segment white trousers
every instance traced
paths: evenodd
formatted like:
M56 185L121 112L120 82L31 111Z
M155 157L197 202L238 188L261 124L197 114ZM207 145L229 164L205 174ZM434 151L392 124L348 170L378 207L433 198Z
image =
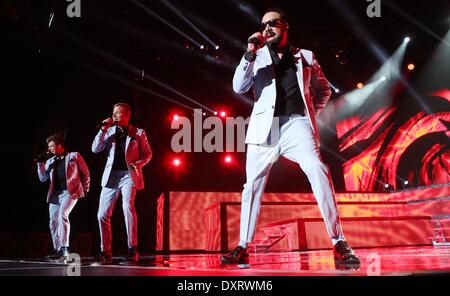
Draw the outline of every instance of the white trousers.
M245 247L248 242L252 242L254 235L260 209L261 200L270 170L272 166L278 159L280 155L299 164L300 167L306 175L311 185L315 197L326 225L328 234L334 241L343 239L343 233L341 227L340 220L335 200L335 194L330 174L327 166L322 162L319 150L314 139L313 133L307 117L296 115L290 117L279 117L279 136L270 145L262 144L261 145L249 144L247 148L246 170L247 180L242 193L240 232L240 245Z
M111 218L115 205L120 193L122 193L122 205L128 240L128 247L137 247L137 215L134 203L136 194L136 190L128 171L112 171L108 183L107 187L103 187L101 192L98 212L97 216L99 224L101 239L101 250L106 253L112 253L112 241Z
M61 247L69 247L70 226L69 215L72 210L77 203L77 199L72 199L69 194L67 190L63 190L65 191L54 192L55 197L51 199L55 202L49 204L49 225L52 238L53 246L55 250L60 250Z

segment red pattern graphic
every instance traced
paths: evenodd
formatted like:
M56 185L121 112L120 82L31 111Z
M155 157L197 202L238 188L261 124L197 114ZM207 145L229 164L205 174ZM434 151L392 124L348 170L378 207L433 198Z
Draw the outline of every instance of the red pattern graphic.
M343 165L345 183L347 191L381 191L385 184L390 184L396 189L401 189L406 180L413 186L427 186L437 184L450 183L450 90L442 90L426 97L434 113L429 114L424 111L407 104L381 107L370 115L356 115L339 121L336 126L340 149L347 161Z

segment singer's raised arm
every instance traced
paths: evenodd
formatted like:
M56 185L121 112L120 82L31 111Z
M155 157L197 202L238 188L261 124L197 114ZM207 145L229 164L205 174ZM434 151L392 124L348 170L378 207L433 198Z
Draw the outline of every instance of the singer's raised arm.
M106 131L102 131L104 130L100 129L93 141L91 150L92 150L93 153L98 153L102 151L106 148L106 145L108 137L108 130Z
M233 89L236 93L241 94L245 93L246 92L250 89L254 82L253 71L254 64L254 60L250 62L243 56L240 62L235 71L233 79Z

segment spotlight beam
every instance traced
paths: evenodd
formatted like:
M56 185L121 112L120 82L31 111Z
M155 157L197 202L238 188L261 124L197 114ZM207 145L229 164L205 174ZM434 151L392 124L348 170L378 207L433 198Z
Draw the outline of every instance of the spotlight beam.
M329 86L336 92L334 93L338 93L341 91L336 87L329 81L328 82Z
M162 18L154 12L139 2L135 0L131 0L134 4L142 9L168 26L184 37L186 38L198 47L198 48L203 49L204 47L205 46L196 41L168 22ZM206 60L211 63L213 63L231 69L230 63L219 61L208 55L204 55ZM216 49L218 45L214 44L205 34L205 39L209 40L210 41ZM200 34L204 34L200 32Z
M245 13L254 23L258 24L260 23L261 17L251 5L243 2L242 0L230 0L233 4L237 6L239 10Z
M204 105L197 101L182 93L168 85L151 76L145 73L144 78L145 79L149 80L158 85L170 91L197 105L211 112L214 112L214 110Z
M119 30L127 33L132 32L136 32L136 34L153 42L149 42L150 46L160 49L162 47L170 47L178 51L180 51L185 55L187 54L203 60L211 64L221 66L234 71L233 63L227 61L231 60L228 56L222 53L221 55L221 59L219 60L198 51L186 50L184 46L181 46L179 42L175 42L164 37L160 36L154 32L148 33L150 32L139 27L132 26L126 23L116 19L112 20L111 19L100 14L96 14L94 17L107 25L112 27L116 30ZM206 75L203 71L202 75Z
M407 13L390 1L389 0L385 0L384 3L397 13L404 17L406 19L420 28L441 42L445 44L450 47L450 43L445 40L435 33L430 29L415 18Z
M380 68L372 77L369 81L374 81L382 78L383 77L387 78L392 77L397 79L401 77L400 72L400 67L405 55L406 49L408 42L402 42L396 50L383 64Z
M52 24L55 14L59 0L55 0L54 3L52 10L49 16L49 20L48 27L50 28Z
M448 88L449 83L448 82L449 73L450 65L449 52L449 48L446 44L442 42L438 46L431 55L438 57L435 59L430 59L420 73L418 81L421 88L429 88L429 84L432 83L437 88ZM450 44L450 28L444 38Z
M165 0L160 1L165 5L181 18L184 21L193 29L199 34L209 43L210 43L215 49L218 45L215 43L207 36L200 30L188 19L177 9L169 2L170 1Z
M359 19L352 11L350 7L346 1L340 0L329 0L336 8L341 15L348 20L351 28L357 35L368 43L370 49L374 55L380 62L384 64L388 60L386 52L382 49L369 32L370 31L366 30L362 23ZM408 92L422 107L428 114L431 114L431 108L427 104L423 98L418 93L411 84L402 77L400 77L400 81L405 87Z
M247 47L247 45L243 42L232 37L224 32L223 28L218 28L212 24L207 21L203 18L196 14L191 11L187 11L186 9L183 9L183 13L188 16L192 19L194 19L197 24L198 25L204 28L208 28L208 30L212 32L216 35L230 43L231 45L240 50L244 51Z
M149 89L145 87L131 83L130 81L119 76L111 73L97 66L91 64L85 61L75 57L71 56L66 52L63 53L54 49L47 45L40 45L45 46L45 50L53 56L69 64L87 69L87 70L100 75L117 82L130 87L136 87L146 93L170 102L180 106L189 110L196 110L194 108L163 95ZM11 37L22 43L26 43L29 41L20 40L17 35Z
M338 110L337 115L338 118L344 118L354 112L364 104L370 97L380 85L384 80L380 78L378 80L368 83L364 87L360 89L356 89L350 92L345 94L342 98L345 102L343 106Z
M200 48L202 45L173 25L161 17L156 13L136 0L130 0L131 2L143 10L150 15L159 20L166 25L176 32L187 39L198 47Z
M347 1L341 0L328 0L336 9L340 14L343 18L347 20L351 30L353 30L356 35L360 38L365 41L369 48L378 60L383 63L387 60L388 56L386 52L380 47L376 41L364 26L360 20L352 11Z
M101 49L96 47L85 41L62 31L58 30L60 32L66 37L77 43L81 44L89 49L102 56L106 57L112 61L133 73L137 73L141 71L122 60L117 58ZM182 93L173 88L166 84L147 74L144 74L144 78L147 79L173 93L178 95L199 106L213 112L213 110L197 101Z
M112 61L134 74L142 72L140 70L134 67L122 60L117 58L114 56L82 39L60 29L55 26L55 32L61 35L74 43L81 45L95 53ZM145 73L144 77L166 89L188 100L193 103L210 111L213 112L213 110L193 99L162 82L152 77ZM146 88L142 89L148 93L175 103L176 101L157 93L150 90ZM176 102L181 106L194 109L186 105Z

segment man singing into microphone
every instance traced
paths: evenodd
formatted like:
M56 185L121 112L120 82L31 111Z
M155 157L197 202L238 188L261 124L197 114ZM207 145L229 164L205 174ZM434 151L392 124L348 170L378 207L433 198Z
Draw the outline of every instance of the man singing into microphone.
M112 119L108 118L103 121L101 128L94 140L92 146L92 152L98 153L106 149L108 156L102 179L102 187L97 218L100 226L101 244L101 252L97 259L99 263L107 264L112 262L112 241L111 218L114 207L120 193L122 194L122 202L128 241L128 249L127 260L132 262L137 263L139 259L137 248L137 216L134 204L136 194L136 190L140 190L144 188L144 181L142 173L142 167L146 165L150 160L153 155L144 130L128 124L131 116L131 109L129 105L124 103L116 103L113 108Z
M307 176L324 220L332 244L336 263L360 266L360 261L346 241L345 241L335 200L335 195L328 167L322 162L319 152L319 136L315 117L324 107L331 95L329 85L312 51L292 47L288 42L289 25L284 12L278 9L268 9L262 18L261 31L253 34L248 40L248 47L235 72L233 80L233 90L241 95L253 87L255 101L246 136L247 150L246 170L247 180L242 193L240 232L239 245L230 253L221 257L221 263L230 264L245 262L248 258L247 244L253 240L263 192L271 167L280 155L297 163ZM275 129L278 135L275 141L271 135L272 124L276 124Z
M54 250L46 259L53 260L62 261L66 260L69 254L69 248L70 226L69 215L76 204L78 199L86 196L89 190L90 182L90 174L86 164L79 152L67 152L64 146L64 139L60 134L55 134L47 137L48 152L51 157L45 161L46 155L41 155L37 160L37 170L40 181L44 182L50 179L50 185L47 197L47 202L49 203L50 227Z

